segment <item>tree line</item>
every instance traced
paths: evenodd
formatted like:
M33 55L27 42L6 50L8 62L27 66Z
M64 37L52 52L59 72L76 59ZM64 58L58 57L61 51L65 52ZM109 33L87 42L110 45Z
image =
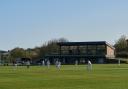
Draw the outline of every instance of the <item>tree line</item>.
M13 49L8 52L8 55L6 55L2 57L4 60L4 61L11 62L17 59L18 58L29 58L33 61L37 61L35 60L42 58L47 54L57 54L59 52L59 48L57 44L55 43L62 42L67 42L68 40L64 38L59 38L61 39L54 39L47 42L42 45L43 46L33 48L23 49L24 48L17 47ZM123 58L128 58L128 41L125 35L122 36L117 40L113 46L115 47L115 53L116 57Z
M17 47L13 49L8 51L8 54L3 56L3 54L1 59L4 59L4 62L12 62L17 60L15 59L22 58L29 58L33 61L34 61L38 60L42 58L47 54L53 54L54 52L54 54L58 53L59 49L58 45L56 44L59 42L67 42L68 40L64 38L59 38L61 39L54 39L47 42L42 45L43 46L33 48L29 48L25 49L23 48Z

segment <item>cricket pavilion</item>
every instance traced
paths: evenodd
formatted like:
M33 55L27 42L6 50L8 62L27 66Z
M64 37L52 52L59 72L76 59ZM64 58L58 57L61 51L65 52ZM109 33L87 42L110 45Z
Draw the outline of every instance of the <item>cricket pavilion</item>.
M46 59L50 60L51 63L53 63L57 60L61 61L64 64L74 64L76 60L77 61L80 63L85 63L89 60L93 63L107 63L109 61L114 59L115 57L115 48L111 45L105 41L95 41L91 42L60 42L56 44L59 46L59 52L56 54L52 53L54 54L49 54L45 55L45 59Z

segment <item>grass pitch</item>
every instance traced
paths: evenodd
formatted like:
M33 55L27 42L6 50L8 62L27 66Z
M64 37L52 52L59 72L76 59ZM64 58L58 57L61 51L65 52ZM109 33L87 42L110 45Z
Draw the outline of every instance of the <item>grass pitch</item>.
M60 70L57 70L55 66L51 66L49 70L47 67L39 66L30 67L30 69L28 69L24 66L21 66L16 69L10 66L6 67L1 66L0 69L0 89L128 89L128 65L126 64L121 65L119 66L115 64L108 64L104 65L93 65L93 70L90 72L86 70L86 66L84 65L80 65L76 67L77 66L71 65L66 65L62 66Z

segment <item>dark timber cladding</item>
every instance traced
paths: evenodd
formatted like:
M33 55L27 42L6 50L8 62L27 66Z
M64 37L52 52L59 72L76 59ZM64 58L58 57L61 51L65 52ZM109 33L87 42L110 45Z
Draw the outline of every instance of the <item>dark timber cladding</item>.
M56 44L59 46L59 53L55 55L56 54L47 55L46 57L52 60L54 60L58 59L64 63L66 64L67 63L74 63L75 60L76 62L76 60L80 62L78 63L83 63L88 61L86 60L91 60L92 62L99 63L105 63L108 59L112 59L116 56L114 56L114 51L115 51L114 47L109 44L105 41L98 41L94 42L61 42Z

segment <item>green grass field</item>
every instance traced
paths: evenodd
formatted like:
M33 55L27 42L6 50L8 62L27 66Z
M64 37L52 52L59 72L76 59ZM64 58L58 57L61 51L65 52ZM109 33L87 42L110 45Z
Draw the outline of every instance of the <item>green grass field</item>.
M86 66L84 65L80 65L77 67L73 65L68 65L62 66L61 70L57 70L54 65L49 68L51 69L47 69L47 67L38 66L32 67L30 67L30 69L25 68L27 67L18 67L15 71L13 67L7 67L1 66L0 69L0 89L128 89L128 65L126 64L124 64L119 67L118 65L114 64L112 65L108 64L104 65L93 65L93 71L89 72L86 70Z

